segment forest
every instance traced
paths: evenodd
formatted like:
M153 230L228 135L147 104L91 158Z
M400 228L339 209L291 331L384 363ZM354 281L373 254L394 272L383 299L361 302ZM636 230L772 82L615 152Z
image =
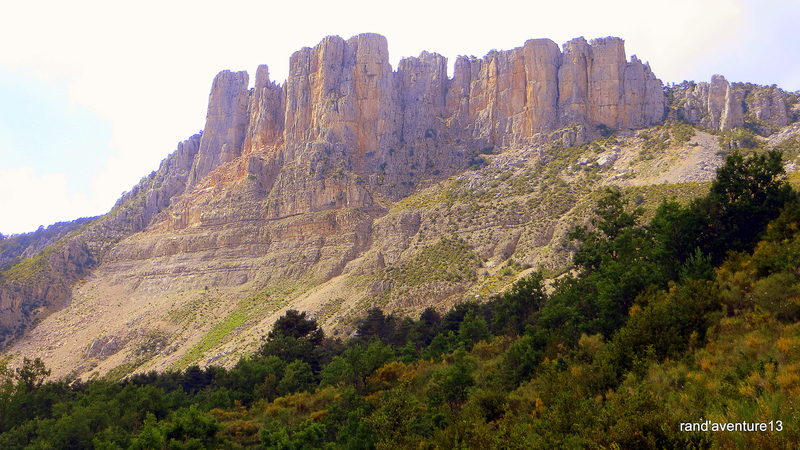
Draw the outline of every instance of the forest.
M373 307L357 324L356 336L345 341L327 335L307 313L290 310L276 322L257 353L242 359L231 369L192 366L181 372L135 374L120 381L103 379L46 381L50 371L37 358L10 370L8 361L0 362L0 449L478 449L673 449L796 448L800 440L800 268L800 196L786 181L781 152L770 151L745 157L735 152L727 157L707 195L682 206L674 199L664 199L649 223L642 223L643 210L629 206L620 190L607 189L595 209L591 227L576 227L568 236L576 247L572 270L552 281L535 271L489 301L460 303L445 313L428 307L418 318L400 317Z

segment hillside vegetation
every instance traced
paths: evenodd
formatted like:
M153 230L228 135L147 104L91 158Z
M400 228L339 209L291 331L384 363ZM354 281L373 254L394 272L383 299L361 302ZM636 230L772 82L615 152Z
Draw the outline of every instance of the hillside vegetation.
M800 197L785 180L780 152L769 151L745 157L735 152L728 157L706 195L689 202L662 201L646 224L643 211L616 189L607 189L593 205L590 224L574 228L567 237L575 247L572 270L547 286L541 272L533 272L487 302L462 302L442 314L429 307L416 320L372 308L356 325L356 336L346 341L325 336L318 323L305 313L289 310L275 323L256 354L242 359L231 369L192 366L182 371L133 375L119 382L106 379L45 381L49 371L39 360L27 360L17 370L0 369L0 448L30 448L264 448L268 449L531 448L661 449L795 448L800 439L797 404L800 399L800 271ZM408 264L387 273L410 286L420 278L470 277L478 263L461 241L448 238L422 252ZM435 257L453 264L450 270L431 269ZM698 431L703 424L725 431ZM747 431L726 431L734 423Z
M43 250L6 266L0 277L0 298L7 307L20 306L18 315L4 314L0 334L7 336L6 355L13 355L15 368L23 358L44 358L54 377L75 376L85 380L98 375L116 378L152 370L183 370L190 365L234 367L240 357L254 353L274 321L289 308L307 311L329 335L346 336L355 330L354 322L373 306L401 316L417 317L430 306L442 314L463 301L488 298L507 290L522 276L536 269L547 279L572 271L576 242L567 237L574 224L590 225L591 213L606 187L616 188L631 206L642 208L641 222L651 221L664 197L685 205L708 192L710 182L726 154L734 151L725 142L750 154L774 145L791 150L790 144L773 144L755 136L755 147L746 147L726 134L670 120L660 125L635 131L610 132L605 138L580 145L509 149L484 149L474 155L474 170L420 184L413 194L395 202L382 198L384 210L374 219L360 209L328 210L271 224L273 231L259 230L257 222L235 222L223 233L194 227L195 237L156 229L137 233L131 217L143 220L137 209L149 191L143 187L107 215L72 232ZM289 252L280 234L292 229L293 240L310 233L314 241ZM62 303L48 304L59 297L42 287L58 285ZM220 242L222 246L199 251L196 243ZM72 270L60 281L56 276L61 266ZM355 239L359 246L349 247L339 240ZM263 253L267 244L281 251ZM344 227L334 234L330 225ZM82 244L66 250L66 243Z

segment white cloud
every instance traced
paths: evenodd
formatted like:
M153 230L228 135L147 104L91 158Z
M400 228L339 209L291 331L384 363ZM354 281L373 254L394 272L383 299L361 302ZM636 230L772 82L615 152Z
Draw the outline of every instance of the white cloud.
M97 208L88 200L86 194L80 193L70 196L67 190L67 181L64 175L60 173L55 173L39 176L35 175L33 168L27 166L14 170L0 170L0 232L6 235L33 231L41 225L47 226L57 221L71 220L92 215L92 211Z

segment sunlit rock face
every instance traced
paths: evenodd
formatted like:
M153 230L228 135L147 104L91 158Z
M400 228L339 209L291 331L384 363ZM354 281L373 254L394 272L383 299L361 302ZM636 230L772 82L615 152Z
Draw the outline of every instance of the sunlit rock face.
M60 317L45 334L84 333L69 341L85 343L49 362L58 374L78 370L89 359L101 359L100 371L131 360L141 333L166 333L173 343L146 368L163 369L174 362L212 328L214 321L190 323L175 311L191 310L196 302L216 299L214 314L225 318L243 298L259 298L255 305L266 327L297 292L355 274L369 278L413 253L412 237L420 232L420 212L394 212L391 205L422 188L467 170L482 153L499 153L505 148L542 156L544 143L569 145L593 139L609 129L625 130L662 122L666 105L663 87L647 65L635 58L627 59L622 39L572 40L562 48L548 39L529 40L517 49L491 52L482 58L459 56L451 79L446 57L429 52L401 60L396 69L390 65L387 39L374 33L345 39L333 36L291 55L289 77L282 85L271 81L265 64L257 69L252 89L248 73L223 71L212 82L204 131L186 140L153 172L122 197L112 211L71 237L69 252L50 257L49 272L57 282L47 291L34 282L0 291L0 305L8 311L6 327L10 330L24 321L25 311L41 309L40 319L61 308L81 310L81 318ZM478 247L487 255L511 255L522 236L512 226L498 243L489 238ZM387 289L381 280L362 281L339 288L359 292L348 308L357 308L356 301ZM109 331L100 341L91 327L80 328L71 321L89 318ZM257 339L260 325L247 322L234 332ZM439 285L432 299L444 299L454 293ZM331 303L351 301L346 294L330 294ZM552 239L554 225L535 234Z
M563 144L578 143L597 136L601 128L628 129L662 121L665 99L660 81L635 57L627 61L621 38L576 39L564 45L563 51L551 40L535 38L512 50L491 52L482 58L458 57L452 79L447 74L447 58L433 52L403 59L394 70L390 64L387 39L377 34L362 34L346 40L332 35L312 48L304 48L291 55L288 79L281 86L270 79L267 65L258 67L252 89L247 72L222 71L213 79L203 131L181 143L159 168L122 196L111 213L88 226L70 243L71 254L48 261L47 289L40 283L7 284L0 293L4 324L11 334L16 323L26 322L26 310L55 311L70 301L69 285L97 266L111 284L123 286L126 292L170 292L209 286L249 286L256 289L277 280L307 279L319 283L341 274L346 265L372 246L374 222L388 212L380 200L396 201L413 192L422 183L441 180L465 170L478 152L497 151L502 148L524 148L558 140Z
M282 87L270 82L267 66L259 67L254 88L246 91L247 73L222 72L215 79L210 97L208 117L198 155L188 180L192 186L216 168L240 156L250 156L249 167L260 176L265 191L281 190L280 198L271 204L271 218L341 206L367 207L372 203L368 191L350 183L355 176L365 186L391 197L404 196L415 183L432 176L444 176L464 168L467 157L477 150L495 147L526 146L553 138L552 132L570 127L577 142L597 136L598 128L627 129L651 125L663 121L665 106L663 87L647 65L636 58L626 59L623 40L618 38L576 39L565 44L563 53L550 39L529 40L521 47L507 51L492 51L482 59L458 57L453 78L447 77L447 58L424 51L420 56L402 59L394 72L390 66L387 39L377 34L364 34L345 40L336 36L327 37L315 47L302 49L291 56L289 77ZM345 174L337 181L330 180L331 173ZM308 189L323 191L322 197L308 193Z

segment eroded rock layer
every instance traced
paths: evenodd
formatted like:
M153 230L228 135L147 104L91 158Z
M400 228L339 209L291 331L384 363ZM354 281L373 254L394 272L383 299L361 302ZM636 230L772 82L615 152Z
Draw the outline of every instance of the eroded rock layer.
M395 72L390 65L386 38L372 33L351 38L327 37L314 48L304 48L290 57L290 75L283 87L270 82L267 66L258 67L254 88L247 91L248 74L223 71L215 78L210 95L207 122L186 179L186 193L169 190L171 201L168 211L151 221L151 233L120 244L109 256L109 263L195 253L200 260L209 260L226 248L238 248L262 263L280 253L275 245L287 249L285 262L304 247L317 256L290 271L294 274L313 273L322 280L336 275L347 261L365 247L364 238L351 231L368 230L374 218L386 213L375 196L398 200L413 190L423 179L442 178L464 169L475 152L496 147L522 147L556 137L575 142L587 139L603 130L645 126L662 121L666 104L662 86L649 67L634 57L627 62L622 39L573 40L565 45L563 54L552 40L528 40L523 47L489 54L482 59L459 57L453 79L448 78L446 57L425 51L418 57L402 59ZM205 279L210 284L240 284L258 277L254 266L242 263L227 276ZM324 220L338 223L326 233L319 233L317 217L324 211L330 211ZM295 220L295 232L288 236L282 228L288 218L312 214L305 220ZM148 191L147 198L162 198L162 187ZM153 207L145 207L142 219L151 219ZM330 240L338 250L325 253ZM164 276L174 276L174 269L165 269ZM571 132L551 134L566 127Z
M662 121L665 99L660 81L636 57L627 62L622 39L572 40L561 49L551 40L537 39L509 51L493 51L481 59L458 57L453 78L447 76L447 58L431 52L403 60L392 70L386 38L375 34L362 34L346 40L333 35L292 55L288 80L281 86L271 82L267 66L258 67L253 88L248 89L248 73L223 71L213 79L204 131L186 141L155 171L122 197L110 214L83 228L70 245L83 248L92 267L98 266L111 283L124 286L124 292L165 292L209 286L249 286L257 291L277 279L319 283L341 274L347 264L370 247L373 220L386 214L381 198L393 201L405 197L427 180L441 180L470 166L476 154L498 147L524 147L558 139L567 144L587 140L606 128L632 128ZM70 293L66 286L89 272L73 270L46 292L23 280L17 288L6 282L2 295L8 335L13 334L15 322L24 328L23 312L38 308L48 312L69 303Z
M453 192L496 186L517 170L515 190L525 192L531 181L523 181L550 161L546 144L574 145L610 132L649 126L663 122L667 108L664 88L646 63L626 56L621 38L575 39L560 47L548 39L530 40L517 49L491 52L483 58L458 57L452 78L448 78L446 57L428 51L390 67L387 39L374 33L346 39L334 36L291 55L289 78L281 86L270 80L268 66L259 66L250 90L248 73L223 71L213 81L204 131L183 142L155 171L122 197L110 213L84 226L29 268L35 275L0 282L0 332L11 337L34 320L50 320L28 347L56 352L55 336L75 332L71 350L52 360L57 373L83 373L85 361L96 360L104 371L122 364L140 364L142 370L185 367L213 347L216 356L204 356L205 364L243 348L233 337L247 334L250 345L286 307L306 308L328 315L328 323L393 289L392 270L410 262L423 248L460 229L472 248L466 260L499 264L515 255L535 265L543 262L534 253L564 235L575 220L557 218L570 208L532 212L522 195L490 216L463 205L465 221L452 217L446 200L434 212L414 203L440 194L435 186L450 185ZM744 90L717 76L710 82L670 90L683 119L706 127L727 130L753 116L766 126L793 120L784 91ZM384 297L395 306L414 307L464 294L464 286L440 280L426 284L417 279L406 282L412 289ZM612 147L596 160L596 166L609 171L620 158ZM139 341L152 338L159 355L142 356ZM91 327L72 326L89 318L102 322L100 338ZM487 164L493 172L470 178L462 172ZM44 317L69 304L59 320ZM444 251L459 244L454 238L439 245ZM220 342L208 343L205 336L217 336ZM523 214L510 213L524 203ZM461 172L457 181L444 181Z

